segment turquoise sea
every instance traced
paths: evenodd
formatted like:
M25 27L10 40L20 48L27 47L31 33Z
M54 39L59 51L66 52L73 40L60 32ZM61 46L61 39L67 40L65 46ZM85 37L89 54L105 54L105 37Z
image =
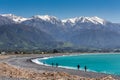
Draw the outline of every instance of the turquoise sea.
M80 69L83 70L84 70L84 66L87 66L89 72L90 71L104 73L119 75L120 75L120 54L113 53L111 54L103 54L105 53L101 54L96 54L98 53L94 54L96 53L92 54L84 54L78 55L64 56L54 57L43 59L39 59L39 61L43 63L48 65L52 65L53 62L54 64L58 63L58 65L65 68L76 69L77 69L77 65L79 64L80 65Z

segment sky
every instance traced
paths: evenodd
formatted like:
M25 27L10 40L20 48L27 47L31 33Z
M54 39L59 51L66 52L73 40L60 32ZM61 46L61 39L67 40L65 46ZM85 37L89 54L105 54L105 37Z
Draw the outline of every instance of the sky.
M120 23L120 0L0 0L0 14L10 14L8 13L14 14L20 16L26 17L30 17L34 15L48 15L55 16L61 19L71 18L75 17L86 16L88 17L97 16L106 20L118 23Z

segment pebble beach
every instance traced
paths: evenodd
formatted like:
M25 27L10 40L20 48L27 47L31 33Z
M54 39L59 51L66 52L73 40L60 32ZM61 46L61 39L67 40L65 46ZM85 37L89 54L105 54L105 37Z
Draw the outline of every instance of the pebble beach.
M120 76L111 75L102 73L90 72L85 72L85 71L69 69L58 67L47 66L34 63L31 60L33 59L46 57L50 57L66 55L74 55L74 53L68 54L64 54L66 53L62 54L58 53L59 54L29 54L13 55L0 55L0 80L120 80Z

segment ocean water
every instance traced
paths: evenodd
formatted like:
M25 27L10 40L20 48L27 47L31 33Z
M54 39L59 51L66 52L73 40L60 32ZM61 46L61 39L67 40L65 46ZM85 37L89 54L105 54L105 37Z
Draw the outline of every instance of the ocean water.
M54 64L58 63L58 65L65 68L76 69L77 69L77 65L79 64L80 65L80 69L83 70L84 70L84 66L87 66L87 70L90 71L102 73L112 74L116 75L120 75L120 54L112 53L114 54L86 54L78 55L64 56L54 57L42 59L39 59L39 61L43 63L48 65L52 65L53 62Z

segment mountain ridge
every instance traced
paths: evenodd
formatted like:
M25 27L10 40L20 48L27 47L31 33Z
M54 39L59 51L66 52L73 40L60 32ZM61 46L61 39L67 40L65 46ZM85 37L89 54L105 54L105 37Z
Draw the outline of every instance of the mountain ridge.
M20 22L18 21L22 22L30 19L37 18L41 19L45 21L51 21L52 19L55 20L62 21L60 22L66 23L68 21L69 23L69 21L73 23L75 23L77 21L85 22L89 21L94 23L97 24L97 23L104 24L104 22L108 22L106 21L105 20L100 18L96 16L90 17L82 17L84 16L72 18L64 19L60 19L54 16L44 15L35 15L29 18L25 18L20 16L17 16L13 14L0 14L0 16L7 17L10 19L11 19L16 22Z
M91 49L119 49L120 47L120 42L119 44L120 36L120 24L113 23L100 18L95 16L96 17L80 17L72 18L64 20L61 20L53 16L45 15L44 16L38 15L33 16L29 18L19 17L21 16L16 16L12 14L4 14L0 15L0 29L1 29L0 33L3 32L4 32L4 34L0 34L0 36L2 36L0 40L0 48L1 46L1 49L4 44L4 49L7 45L5 41L9 41L7 42L10 43L11 48L15 49L16 48L19 48L21 45L21 49L24 48L25 45L26 49L38 49L42 48L46 49L63 48L68 48L66 47L81 49L86 48ZM19 44L19 41L24 42L24 44ZM9 28L13 28L12 32L8 32L12 29ZM16 44L17 46L15 47L15 45L13 44ZM29 43L29 46L26 46L26 44L28 45ZM15 43L11 43L14 41ZM5 29L3 28L4 26L5 28ZM6 40L3 40L4 38ZM28 30L23 30L26 29ZM18 32L15 31L17 30ZM28 31L29 30L31 31ZM3 39L2 38L3 36ZM33 42L30 42L31 41Z

